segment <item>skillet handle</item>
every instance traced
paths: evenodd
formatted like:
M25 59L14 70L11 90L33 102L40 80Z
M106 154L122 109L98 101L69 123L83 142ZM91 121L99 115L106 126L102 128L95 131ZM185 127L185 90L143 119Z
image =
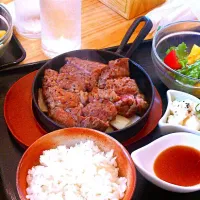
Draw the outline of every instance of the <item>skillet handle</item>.
M129 49L125 55L126 57L130 58L132 54L133 53L148 34L150 31L153 25L151 21L148 17L144 16L137 18L130 27L123 38L121 43L116 52L116 53L121 54L123 49L136 29L140 23L144 21L146 23L140 31L136 38L131 45Z

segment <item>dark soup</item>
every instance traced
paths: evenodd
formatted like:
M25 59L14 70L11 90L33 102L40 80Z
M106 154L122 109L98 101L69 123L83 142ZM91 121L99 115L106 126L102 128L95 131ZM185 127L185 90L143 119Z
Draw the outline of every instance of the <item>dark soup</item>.
M200 151L188 146L183 146L179 145L181 146L175 146L168 148L160 153L156 159L154 163L154 171L157 177L167 182L181 186L191 186L195 185L200 184Z

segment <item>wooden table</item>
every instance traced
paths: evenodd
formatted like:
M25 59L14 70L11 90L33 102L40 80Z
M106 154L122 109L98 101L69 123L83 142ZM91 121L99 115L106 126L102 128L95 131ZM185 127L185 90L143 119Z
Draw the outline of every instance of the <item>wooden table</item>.
M121 41L126 32L134 20L127 20L97 0L82 0L82 49L90 48L97 49L118 45ZM29 63L47 59L47 58L44 54L41 49L41 39L29 39L25 38L20 35L14 30L14 32L17 37L26 51L27 55L25 59L21 64ZM132 42L140 28L138 28L131 38ZM5 4L11 2L11 0L2 0L1 2ZM150 37L152 36L148 36L148 38ZM139 26L142 27L142 25Z

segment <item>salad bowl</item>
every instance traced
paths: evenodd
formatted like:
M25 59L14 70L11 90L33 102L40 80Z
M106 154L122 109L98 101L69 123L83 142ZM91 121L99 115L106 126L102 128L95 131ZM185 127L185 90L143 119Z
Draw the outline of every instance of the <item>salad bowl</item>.
M155 69L159 78L169 89L173 89L183 91L189 93L198 97L200 97L200 35L200 21L182 21L180 22L172 23L160 29L155 35L153 39L152 46L152 50L151 54ZM195 46L196 48L192 48ZM192 59L190 58L192 55ZM193 62L190 61L193 60Z
M141 148L133 152L132 152L131 156L138 171L149 181L161 188L172 192L183 193L187 193L196 191L200 190L200 184L199 184L192 186L180 186L166 182L161 179L157 177L154 171L154 164L156 159L161 152L173 146L181 145L191 147L198 151L200 150L200 146L199 145L200 141L200 137L195 135L190 134L186 132L180 132L176 133L172 133L164 136Z
M196 97L190 94L184 92L173 90L168 90L167 92L167 96L168 102L166 110L164 114L161 119L160 118L158 125L159 123L160 130L161 128L162 133L178 132L180 131L189 132L200 136L200 131L195 130L192 128L188 127L178 124L171 124L167 123L168 116L169 116L171 111L170 110L172 103L175 100L182 101L188 99L197 104L199 104L200 102L200 100Z

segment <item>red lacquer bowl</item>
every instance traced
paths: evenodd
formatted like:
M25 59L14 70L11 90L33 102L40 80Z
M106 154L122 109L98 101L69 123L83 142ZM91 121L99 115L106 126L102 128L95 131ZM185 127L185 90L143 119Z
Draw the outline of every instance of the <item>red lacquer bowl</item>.
M20 161L17 169L16 184L18 193L21 200L26 200L26 187L27 189L26 177L29 169L38 164L40 156L44 150L55 148L59 145L65 145L68 147L73 146L77 143L81 141L91 140L94 141L97 146L102 150L106 152L112 149L114 150L114 156L118 157L116 159L119 169L119 176L127 177L127 189L124 196L123 200L131 200L135 189L136 181L136 173L134 164L130 155L123 145L116 140L110 136L104 133L95 130L83 128L67 128L65 129L61 129L47 134L36 141L27 149Z

